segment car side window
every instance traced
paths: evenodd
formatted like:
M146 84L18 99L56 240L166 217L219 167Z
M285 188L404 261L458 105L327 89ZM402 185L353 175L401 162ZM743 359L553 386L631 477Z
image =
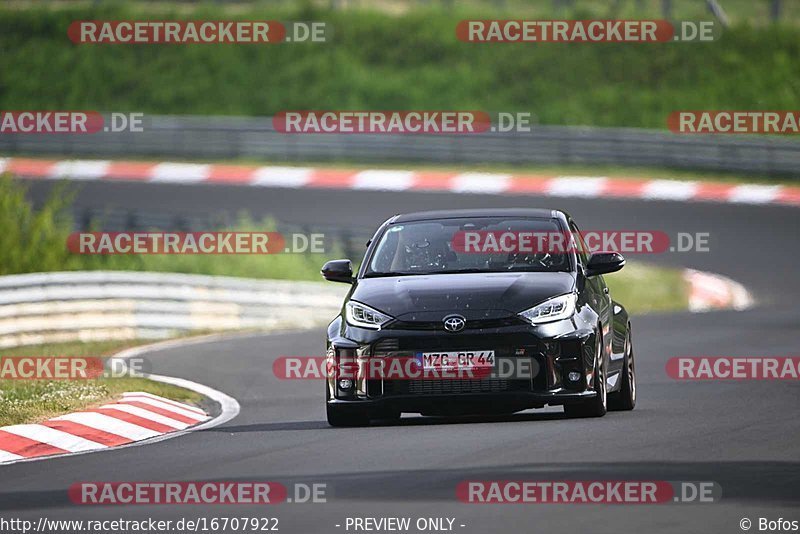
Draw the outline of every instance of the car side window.
M575 240L576 250L579 260L583 266L586 266L589 256L588 251L584 243L583 238L577 226L574 222L570 222L569 226Z

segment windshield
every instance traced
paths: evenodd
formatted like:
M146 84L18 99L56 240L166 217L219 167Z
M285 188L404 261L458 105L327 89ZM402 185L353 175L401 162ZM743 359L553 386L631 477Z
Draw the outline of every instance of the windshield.
M546 252L530 252L483 247L477 250L464 247L464 235L479 234L479 235L509 233L516 235L527 234L558 234L561 230L556 220L547 218L533 219L497 217L493 218L448 219L414 222L390 226L382 235L365 273L365 277L481 272L550 272L567 271L571 269L570 256L566 254L553 254Z

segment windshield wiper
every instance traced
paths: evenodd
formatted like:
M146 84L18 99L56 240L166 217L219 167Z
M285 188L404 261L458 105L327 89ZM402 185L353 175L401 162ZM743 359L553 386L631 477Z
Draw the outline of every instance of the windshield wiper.
M388 272L370 272L365 274L363 278L387 277L391 277L406 276L418 274L424 274L426 273L400 272L390 271Z
M464 268L462 269L454 269L435 271L430 272L429 274L451 274L474 273L487 273L492 271L486 269L474 268Z
M483 273L496 272L478 268L465 268L461 269L439 270L411 272L396 272L392 271L388 272L370 272L364 275L365 278L382 277L396 277L401 276L424 275L449 274L476 273Z

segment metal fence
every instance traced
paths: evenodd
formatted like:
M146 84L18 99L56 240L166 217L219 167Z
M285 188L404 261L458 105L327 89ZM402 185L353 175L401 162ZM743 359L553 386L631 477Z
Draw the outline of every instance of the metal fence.
M347 289L344 285L304 282L244 279L228 277L163 273L113 272L96 271L40 273L0 277L0 348L56 342L167 337L180 332L203 330L228 330L319 326L336 316Z
M113 158L136 157L154 157L200 159L254 159L287 162L296 161L340 161L457 164L556 165L560 164L639 166L715 171L730 171L776 175L796 174L800 169L800 144L795 140L771 136L679 135L664 131L623 128L536 126L529 132L517 133L488 132L468 135L328 134L283 134L274 129L270 118L170 116L150 116L146 123L144 132L102 133L88 135L6 134L0 136L0 153Z

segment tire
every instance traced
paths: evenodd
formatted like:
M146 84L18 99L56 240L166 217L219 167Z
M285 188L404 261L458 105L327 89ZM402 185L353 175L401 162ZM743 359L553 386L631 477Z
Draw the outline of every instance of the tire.
M369 426L369 416L364 412L351 409L343 409L344 407L326 403L326 409L327 421L330 426L337 427L348 427Z
M328 402L331 397L327 382L325 383L326 414L328 424L333 427L348 427L369 426L369 417L367 412L359 410L355 407L349 406L333 405Z
M607 394L605 358L603 352L603 341L601 337L598 341L595 359L595 372L594 389L597 394L595 397L578 404L568 404L564 405L564 411L567 416L571 418L578 418L601 417L607 413L608 398Z
M636 386L635 363L634 353L629 324L628 329L628 334L626 340L625 355L623 363L623 370L621 378L622 382L619 391L609 395L609 408L616 411L628 411L633 410L636 404Z

